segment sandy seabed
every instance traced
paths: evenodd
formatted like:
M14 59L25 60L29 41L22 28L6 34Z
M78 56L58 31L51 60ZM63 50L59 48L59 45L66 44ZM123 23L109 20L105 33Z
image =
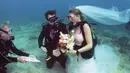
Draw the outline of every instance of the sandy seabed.
M128 65L127 58L128 57L130 57L130 56L120 53L119 52L119 47L118 47L111 43L113 42L111 40L114 35L112 34L115 34L117 36L127 36L129 35L125 29L121 26L117 27L115 26L111 27L111 25L108 29L108 26L103 26L99 25L101 26L96 26L96 28L100 42L95 49L96 62L98 71L97 73L129 73L130 71L130 67L125 67L126 62ZM38 28L28 27L22 26L21 29L14 30L13 34L15 35L16 39L15 38L14 42L16 46L16 47L26 52L36 56L41 62L39 63L28 63L30 62L24 63L11 63L7 65L8 70L6 71L9 73L66 73L66 70L61 67L59 63L56 63L52 69L48 69L47 70L45 61L46 53L42 51L42 50L38 48L38 43L37 39L41 30ZM73 66L71 69L72 70L74 70ZM122 30L118 30L121 28L122 28ZM81 71L80 73L82 73Z

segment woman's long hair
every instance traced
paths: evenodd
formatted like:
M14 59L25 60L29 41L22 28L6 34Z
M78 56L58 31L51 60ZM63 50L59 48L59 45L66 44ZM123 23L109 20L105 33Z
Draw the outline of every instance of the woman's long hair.
M76 15L80 15L81 22L82 21L84 21L84 19L83 15L79 9L73 8L70 10L69 9L69 13L72 13Z

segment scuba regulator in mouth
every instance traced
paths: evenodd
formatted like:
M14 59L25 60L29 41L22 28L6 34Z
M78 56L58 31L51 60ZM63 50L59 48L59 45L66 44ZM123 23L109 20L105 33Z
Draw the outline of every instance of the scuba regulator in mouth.
M16 37L12 36L12 33L13 29L11 28L9 28L8 33L10 36L10 40L14 40L15 38Z
M10 36L10 40L15 40L15 37L14 36Z

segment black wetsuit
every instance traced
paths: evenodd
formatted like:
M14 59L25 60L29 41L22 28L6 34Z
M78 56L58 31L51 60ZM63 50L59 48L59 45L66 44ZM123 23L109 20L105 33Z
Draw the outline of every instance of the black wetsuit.
M56 49L57 48L57 44L58 44L60 37L59 39L60 32L67 33L66 25L60 22L56 22L54 26L53 24L53 26L47 23L48 24L44 25L38 39L39 48L41 48L41 46L47 47L46 48L48 52L47 53L47 58L50 57L51 57L51 59L47 61L47 66L48 68L52 68L54 63L56 62L54 61L57 61L61 64L64 69L65 67L66 59L67 59L65 55L63 53L58 57L56 57L52 55L52 51ZM43 41L44 37L45 39L44 45L43 46Z
M10 53L14 53L20 56L29 56L29 54L23 52L17 49L11 40L5 41L2 39L0 39L0 73L6 73L6 69L5 65L7 65L9 63L13 62L17 62L17 58L15 57L11 57L7 55ZM0 29L0 31L1 31L1 30Z

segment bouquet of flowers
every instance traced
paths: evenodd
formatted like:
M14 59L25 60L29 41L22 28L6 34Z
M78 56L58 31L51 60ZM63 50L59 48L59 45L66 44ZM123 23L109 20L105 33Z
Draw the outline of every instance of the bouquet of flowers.
M60 31L60 35L59 38L60 36L59 43L59 47L62 52L64 52L68 50L70 50L71 46L70 48L70 44L72 47L73 40L70 34L64 34L61 32Z

